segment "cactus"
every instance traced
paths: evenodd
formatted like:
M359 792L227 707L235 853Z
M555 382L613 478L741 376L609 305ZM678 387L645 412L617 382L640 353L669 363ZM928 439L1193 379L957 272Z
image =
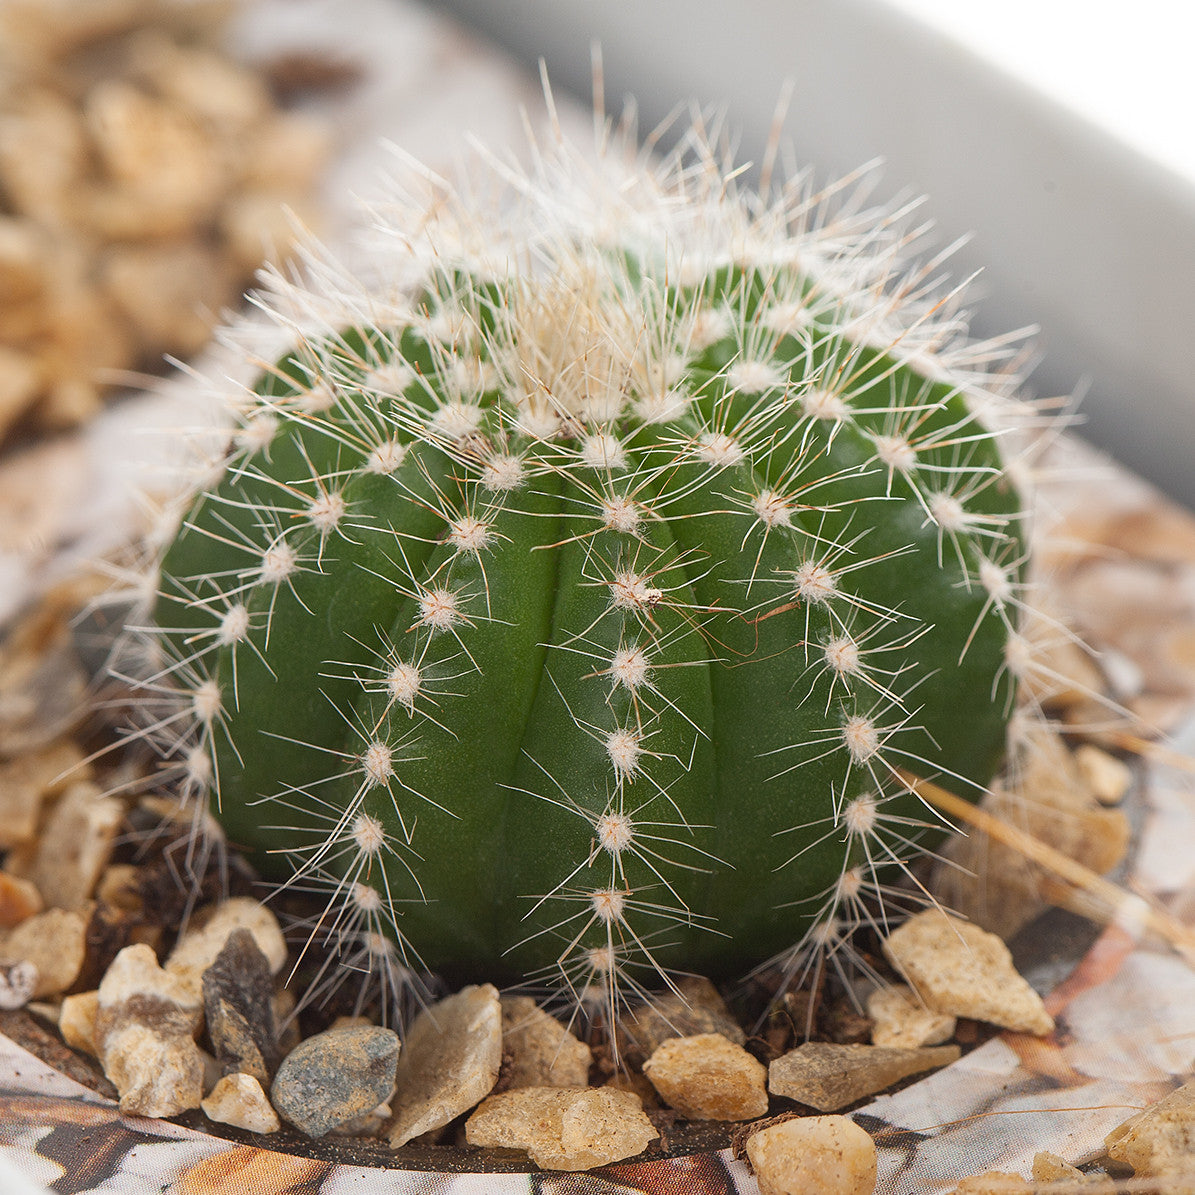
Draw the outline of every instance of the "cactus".
M184 791L201 800L268 878L325 894L321 928L360 963L467 978L539 981L580 994L643 992L679 971L734 976L802 942L828 943L857 921L943 830L906 783L910 772L978 798L1001 764L1015 693L1014 651L1027 536L1018 470L1002 450L1018 411L1008 345L972 343L936 263L910 264L907 212L877 211L797 183L762 196L741 188L696 135L660 168L606 154L596 165L564 144L540 152L530 173L480 157L469 194L425 175L378 214L382 240L364 281L311 249L305 282L275 280L264 305L290 346L229 402L233 431L180 506L176 532L158 555L143 686L173 703L153 726Z

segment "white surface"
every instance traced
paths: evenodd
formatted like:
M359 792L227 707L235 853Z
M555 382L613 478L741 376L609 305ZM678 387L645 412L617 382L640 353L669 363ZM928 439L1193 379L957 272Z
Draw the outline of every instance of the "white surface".
M1161 145L1193 153L1190 53L1193 5L1152 0L1116 6L1088 0L744 0L732 7L718 0L439 0L532 62L542 55L557 83L588 94L591 41L602 43L607 95L615 102L633 91L648 126L685 99L725 107L732 127L743 131L744 156L760 155L784 83L794 85L785 132L818 179L829 180L877 157L886 162L881 194L925 194L944 243L975 233L954 261L958 276L984 269L976 330L986 336L1031 324L1041 326L1037 392L1056 396L1084 388L1086 432L1129 466L1195 505L1195 335L1195 285L1195 178L1162 164ZM1182 78L1166 80L1179 59ZM1110 109L1119 120L1100 122Z
M1131 5L1094 0L889 0L894 6L940 30L1022 82L1158 164L1188 180L1195 181L1195 73L1191 64L1191 49L1195 41L1195 6L1187 0L1135 0Z

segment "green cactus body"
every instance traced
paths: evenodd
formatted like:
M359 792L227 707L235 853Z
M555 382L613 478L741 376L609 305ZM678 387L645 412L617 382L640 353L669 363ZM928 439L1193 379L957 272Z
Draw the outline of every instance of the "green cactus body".
M624 190L566 218L559 191L522 191L520 232L486 255L467 250L486 214L442 196L415 249L413 282L343 295L331 312L294 320L293 349L237 401L237 423L216 484L191 494L177 535L164 553L154 615L157 669L181 694L191 729L172 745L191 789L207 791L230 840L251 849L263 874L326 892L331 933L453 978L548 979L582 992L595 983L635 990L676 969L726 977L865 915L862 902L941 831L894 771L902 768L977 797L1001 763L1012 696L1006 662L1024 553L1021 502L991 430L970 409L979 387L933 348L955 336L892 263L899 233L850 223L804 228L791 200L756 206L680 173L631 199ZM609 233L611 209L625 219L626 237ZM308 300L289 289L274 307Z

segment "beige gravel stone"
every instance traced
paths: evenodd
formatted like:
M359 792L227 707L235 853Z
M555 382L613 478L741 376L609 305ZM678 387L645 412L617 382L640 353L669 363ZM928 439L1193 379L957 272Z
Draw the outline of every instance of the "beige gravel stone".
M469 986L420 1013L407 1034L397 1068L394 1116L388 1141L394 1149L415 1137L441 1127L480 1102L492 1089L499 1074L502 1052L501 1011L497 989L489 984Z
M11 929L43 909L44 902L37 888L31 881L0 871L0 930Z
M124 819L124 805L118 798L106 795L90 780L72 784L56 801L41 832L28 874L48 906L73 910L83 909L91 898L100 875L109 862L114 842Z
M932 1009L953 1015L969 1017L1017 1031L1041 1035L1051 1032L1055 1025L1038 995L1014 969L1008 948L997 936L933 908L912 917L884 942L885 955Z
M867 999L866 1012L873 1021L872 1044L876 1046L903 1048L915 1048L947 1042L956 1030L956 1017L926 1008L911 990L903 984L875 989Z
M792 1099L823 1112L834 1112L878 1092L907 1077L947 1065L961 1056L959 1046L943 1046L915 1049L907 1049L822 1042L807 1042L772 1062L768 1069L768 1090L773 1094Z
M233 274L216 249L190 239L170 244L117 245L106 254L100 267L103 290L129 323L145 354L156 357L167 351L190 355L206 343L223 310L240 298ZM260 251L253 261L260 263L263 259Z
M539 1008L533 998L522 996L503 996L501 1001L503 1051L506 1057L504 1080L508 1088L583 1086L587 1084L593 1053L557 1020Z
M210 1120L231 1125L257 1134L268 1134L280 1130L281 1123L259 1081L255 1077L238 1072L222 1076L199 1106Z
M868 1195L876 1189L877 1161L875 1145L867 1132L844 1116L822 1116L791 1119L761 1130L748 1137L745 1149L762 1195Z
M8 934L0 945L0 960L9 963L28 961L36 967L38 976L32 995L34 999L62 993L74 984L82 968L86 952L86 937L87 919L80 912L52 908L27 919Z
M137 944L126 947L119 952L104 975L97 993L101 1019L128 1004L148 1005L155 1003L165 1006L183 1018L187 1032L195 1032L202 1022L202 995L186 975L178 975L160 966L154 952L148 945Z
M132 1021L112 1028L105 1034L100 1058L106 1075L119 1091L121 1113L151 1117L170 1117L200 1106L203 1094L204 1063L195 1041L187 1035L163 1033L148 1025Z
M1167 1192L1195 1192L1195 1161L1195 1081L1180 1087L1153 1105L1131 1117L1106 1136L1105 1148L1109 1157L1132 1167L1136 1177L1160 1178L1167 1181ZM1187 1177L1185 1185L1178 1185L1180 1175Z
M15 213L32 216L49 225L67 223L73 199L87 164L86 139L77 113L65 97L56 94L47 87L34 84L11 98L5 114L4 134L0 139L0 180Z
M86 772L74 772L82 764L83 754L73 742L61 739L43 750L22 752L11 759L0 761L0 849L25 845L35 841L42 805L47 799L60 793L71 780L85 777Z
M0 214L0 307L27 302L39 294L43 284L42 255L46 251L42 231L31 221Z
M748 1120L766 1115L768 1108L767 1069L741 1046L716 1033L669 1039L660 1045L643 1066L643 1071L665 1103L687 1119L735 1121Z
M661 994L648 1003L632 1010L620 1019L619 1030L629 1044L647 1058L667 1039L717 1033L740 1046L746 1039L742 1029L729 1011L719 992L710 980L700 977L689 977L679 981L678 990Z
M230 138L246 136L270 114L272 102L267 85L261 77L222 54L206 48L183 44L159 32L146 32L137 37L132 47L131 75L138 81L148 84L151 90L179 110L189 113L192 119Z
M1034 1182L1039 1184L1056 1183L1066 1183L1065 1190L1076 1195L1116 1195L1116 1183L1106 1175L1086 1174L1057 1155L1047 1152L1038 1152L1033 1159L1031 1176Z
M197 920L181 937L165 963L165 969L189 992L200 998L203 972L213 963L234 930L244 928L248 930L266 957L271 973L276 975L284 966L287 956L286 943L274 913L260 902L247 897L235 897L223 902L207 915Z
M580 1171L617 1162L641 1153L658 1135L634 1094L609 1088L557 1087L534 1087L508 1091L487 1098L466 1122L466 1142L478 1147L525 1149L534 1164L548 1170Z
M284 190L295 196L303 194L315 183L331 156L333 141L327 123L300 111L280 111L270 120L260 125L246 140L242 164L244 184L249 192Z
M67 1045L95 1057L98 1052L96 1041L96 1022L99 1005L99 991L89 991L65 996L60 1006L58 1024L59 1031Z
M1116 805L1124 798L1132 783L1132 771L1128 764L1093 744L1079 744L1074 753L1075 762L1084 781L1094 796L1101 804Z
M171 1116L200 1106L204 1088L204 1061L194 1039L202 1018L202 1004L191 983L160 968L152 948L138 944L122 949L108 969L98 989L95 1034L97 1055L106 1074L119 1091L121 1112L157 1117Z
M33 355L0 344L0 440L4 437L7 430L16 423L32 404L42 385L42 376L37 360Z
M230 183L227 162L217 143L192 116L177 105L155 97L124 80L113 78L101 81L88 93L84 107L84 118L91 142L107 178L120 189L119 195L144 202L137 230L101 225L101 232L119 236L129 231L160 236L185 235L211 218Z
M963 1179L954 1189L953 1195L1033 1195L1033 1185L1018 1175L1000 1171L989 1171Z

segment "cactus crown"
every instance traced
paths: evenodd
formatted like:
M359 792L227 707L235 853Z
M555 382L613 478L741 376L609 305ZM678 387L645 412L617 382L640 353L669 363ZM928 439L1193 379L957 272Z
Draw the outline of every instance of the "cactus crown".
M743 190L696 133L660 168L607 153L596 164L563 144L537 152L531 173L481 158L468 195L424 174L377 216L381 242L365 282L311 251L304 283L275 281L265 305L291 346L231 401L232 435L181 504L177 530L158 557L146 686L175 704L155 726L185 791L206 800L232 840L254 850L263 874L326 893L324 927L343 949L393 981L410 970L537 980L615 1001L680 969L731 975L802 942L830 946L940 829L901 780L901 768L979 794L1000 765L1013 696L1006 649L1016 630L1025 538L1023 501L998 444L1018 412L1000 345L971 343L933 264L910 266L906 213L876 212L796 183L764 198Z

